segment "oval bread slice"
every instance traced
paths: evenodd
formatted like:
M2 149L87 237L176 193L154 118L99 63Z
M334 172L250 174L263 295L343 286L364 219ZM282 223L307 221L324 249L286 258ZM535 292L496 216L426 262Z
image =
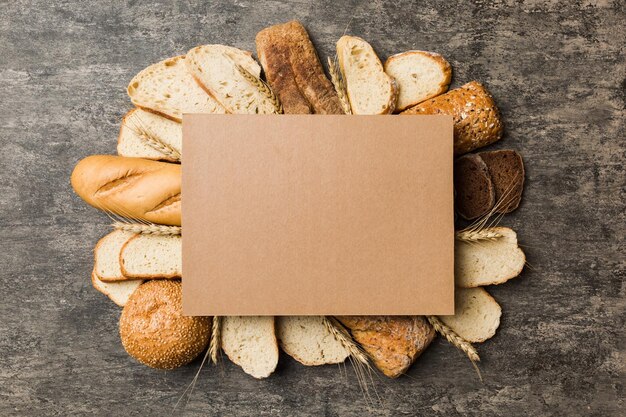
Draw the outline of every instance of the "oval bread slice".
M491 240L482 240L470 242L455 240L455 282L458 287L467 288L490 285L501 284L519 275L525 265L525 256L523 252L518 246L516 233L511 229L504 227L495 227L488 230L501 234L499 238Z
M221 114L226 113L225 109L213 98L200 88L186 69L185 56L177 56L154 64L141 71L132 79L127 88L127 92L132 102L138 107L158 113L175 121L181 122L183 113L212 113Z
M119 230L115 230L99 240L94 250L94 271L100 280L107 282L126 280L127 279L123 274L121 269L119 260L122 247L127 241L135 235L135 233Z
M162 143L174 150L180 155L182 151L182 124L148 111L138 108L128 112L123 118L118 139L117 151L118 155L128 157L136 157L154 160L161 160L173 162L178 161L178 159L154 146L152 146L148 143Z
M347 350L334 336L325 325L323 316L283 316L276 318L276 331L280 346L286 353L302 364L308 366L314 366L328 364L335 364L344 362L349 355Z
M116 304L121 307L125 305L129 298L139 285L145 281L141 280L129 280L113 282L105 282L101 280L93 270L92 275L92 284L95 289L107 296Z
M398 88L398 97L395 111L398 112L428 99L446 92L451 81L452 72L450 64L439 54L423 51L409 51L391 56L387 59L384 65L385 72L396 80Z
M222 318L222 348L230 360L241 367L243 371L257 379L266 378L274 371L278 363L279 354L275 328L274 316L227 316Z
M440 319L460 336L466 340L473 343L479 343L489 339L494 336L500 323L501 311L501 307L491 295L484 288L457 288L455 291L455 315L440 316Z
M382 64L371 45L361 38L347 35L341 37L336 44L339 67L346 85L346 89L353 114L371 115L392 113L395 108L397 97L397 87L394 79L385 72Z
M144 278L148 279L163 278L178 278L182 277L182 237L179 235L156 235L140 234L131 238L124 244L120 253L119 260L123 275L128 278Z

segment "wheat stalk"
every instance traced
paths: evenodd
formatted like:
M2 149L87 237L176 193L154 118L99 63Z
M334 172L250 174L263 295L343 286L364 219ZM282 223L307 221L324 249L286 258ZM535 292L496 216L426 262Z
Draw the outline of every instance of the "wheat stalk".
M220 316L214 316L212 322L212 330L210 342L209 347L209 353L211 360L214 364L217 364L219 359L218 355L220 350L221 342L221 331L222 321Z
M336 319L332 317L324 317L323 321L325 326L335 339L339 341L352 357L361 363L369 365L369 361L367 356L357 344L354 341L342 325L336 321Z
M269 85L259 78L255 76L248 71L240 65L235 63L235 66L239 72L246 80L252 84L265 96L267 100L271 102L274 107L274 114L283 114L284 112L282 105L280 101L274 92Z
M149 146L173 160L176 161L181 161L181 152L177 149L161 140L158 136L153 134L143 123L142 121L138 119L138 116L135 116L130 119L129 128L144 142ZM131 128L130 124L134 125Z
M476 363L480 361L478 353L472 344L464 339L446 325L436 316L427 316L427 319L434 329L438 333L445 337L448 342L449 342L467 355L473 366L478 374L480 380L482 381L482 377L479 369Z
M331 80L339 99L345 114L352 114L351 107L347 95L345 84L338 67L337 61L332 59L329 57L327 58L328 62L329 72L331 76Z
M486 240L497 240L503 236L501 233L497 232L492 228L486 228L484 229L475 230L471 229L464 229L455 233L455 239L461 241L470 242L474 242Z
M179 226L170 226L154 224L130 223L126 223L118 221L115 221L112 225L113 228L117 230L121 230L139 234L158 235L182 235L182 228Z

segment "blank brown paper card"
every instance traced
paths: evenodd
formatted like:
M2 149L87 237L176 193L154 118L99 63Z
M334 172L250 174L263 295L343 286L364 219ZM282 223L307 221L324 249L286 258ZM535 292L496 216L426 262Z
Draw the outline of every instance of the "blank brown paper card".
M453 148L452 118L446 116L203 115L184 115L183 128L183 312L189 315L390 315L452 314L454 310Z

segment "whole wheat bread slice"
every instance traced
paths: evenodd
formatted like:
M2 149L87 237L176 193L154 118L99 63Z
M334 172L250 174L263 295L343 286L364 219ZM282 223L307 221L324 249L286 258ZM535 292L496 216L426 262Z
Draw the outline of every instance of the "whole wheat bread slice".
M135 290L144 280L130 280L111 282L102 281L93 270L92 274L92 284L95 289L106 295L116 304L121 307L125 305L131 295Z
M154 160L161 160L173 162L180 160L174 154L180 155L182 151L182 124L143 109L136 108L128 112L123 118L118 140L117 151L118 155L128 157L136 157Z
M221 342L223 350L231 361L238 365L248 374L259 379L268 377L276 368L279 356L274 317L270 316L227 316L222 318L222 327Z
M396 80L398 88L398 98L395 111L399 112L428 99L446 92L451 81L452 72L450 64L439 54L423 51L409 51L388 57L384 65L385 72Z
M372 115L393 113L397 99L397 89L395 81L392 77L385 73L383 66L371 45L361 38L347 35L340 38L336 45L339 66L345 83L348 97L353 114Z
M500 234L499 238L491 240L483 240L468 242L459 240L455 241L455 282L458 287L467 288L490 285L501 284L519 275L525 265L525 255L518 245L516 232L506 227L493 227L489 231Z
M447 316L440 316L440 319L460 336L466 340L473 343L480 343L489 339L494 336L500 323L501 311L501 307L496 301L485 289L479 287L477 288L457 288L455 291L455 314Z
M497 150L499 151L482 152L478 154L485 163L487 167L495 189L495 196L497 203L496 211L500 213L508 213L516 209L519 205L521 201L524 183L525 172L522 158L520 154L513 150Z
M460 216L468 220L475 219L490 212L496 201L496 192L487 166L481 157L475 154L467 154L457 159L454 164L455 209Z
M261 69L258 63L251 57L251 53L223 45L202 45L190 50L186 56L188 70L201 87L224 106L229 113L240 114L271 114L276 112L275 103L256 85L244 76L239 68L242 68L254 77L259 78Z
M181 122L183 113L208 113L223 114L227 111L213 98L204 91L194 80L191 74L187 70L184 56L177 56L152 65L139 72L131 81L127 87L127 91L132 103L141 108L158 113L175 121Z
M94 271L101 281L110 282L126 280L129 279L123 275L120 265L119 258L123 245L130 239L135 236L135 233L119 230L115 230L99 240L94 249Z
M285 352L299 362L307 366L311 366L342 363L349 356L349 352L345 348L334 336L325 325L323 316L284 316L276 318L276 331L280 346Z
M129 239L122 247L119 257L119 261L123 275L128 278L143 278L147 279L162 278L178 278L182 277L182 237L178 235L157 235L139 234Z

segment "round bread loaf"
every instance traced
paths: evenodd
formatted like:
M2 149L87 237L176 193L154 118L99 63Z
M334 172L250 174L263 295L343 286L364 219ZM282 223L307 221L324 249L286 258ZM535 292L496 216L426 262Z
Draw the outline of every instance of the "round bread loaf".
M151 280L138 287L129 299L122 312L119 324L122 343L128 354L142 363L151 367L162 369L173 369L188 363L198 356L206 347L209 341L211 324L210 317L191 317L182 315L182 288L180 280Z

